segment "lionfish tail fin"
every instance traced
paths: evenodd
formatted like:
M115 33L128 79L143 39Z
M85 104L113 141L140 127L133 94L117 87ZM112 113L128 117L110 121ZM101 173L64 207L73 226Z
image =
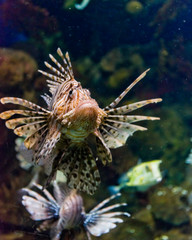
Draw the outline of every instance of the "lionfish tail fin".
M99 172L97 168L96 162L91 151L91 150L88 145L84 142L78 146L70 146L67 151L67 153L61 161L60 168L60 169L64 174L67 178L67 182L69 187L72 188L87 192L87 193L92 195L96 190L98 186L100 183L100 177Z
M114 212L110 212L110 211L123 206L125 206L128 204L124 203L115 204L104 208L105 205L113 199L120 195L119 193L115 195L113 195L109 198L108 198L99 204L87 214L86 213L86 218L84 223L84 227L86 228L89 233L95 236L101 236L101 235L109 232L109 231L117 226L117 223L122 223L123 219L116 216L125 216L129 217L130 215L129 213L125 212L116 211Z
M49 54L49 56L51 60L56 66L56 68L47 62L45 60L45 65L53 74L40 70L38 70L40 73L47 77L48 77L47 81L49 89L52 95L53 95L59 86L64 82L74 78L72 67L68 52L64 56L60 48L58 48L57 51L58 54L63 61L63 64L61 64L57 61L53 55Z
M24 143L27 148L31 149L38 140L42 132L43 131L47 128L48 124L48 119L51 113L47 110L33 103L26 100L20 98L10 97L5 97L0 99L1 103L4 104L10 103L19 105L27 108L31 110L9 110L1 113L0 116L1 119L5 119L7 128L12 129L13 129L15 134L19 136L23 136L27 138L26 139ZM7 120L16 114L21 115L26 117L24 117Z
M38 221L46 220L55 218L59 216L59 211L60 207L52 196L47 190L43 190L45 197L32 190L27 188L25 188L21 189L25 192L25 196L24 194L22 198L22 203L31 216L32 219ZM38 189L42 191L42 186L35 184L35 185Z

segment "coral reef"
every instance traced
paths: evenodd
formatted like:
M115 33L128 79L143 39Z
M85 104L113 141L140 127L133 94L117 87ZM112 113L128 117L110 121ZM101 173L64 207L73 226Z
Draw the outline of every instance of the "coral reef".
M7 91L7 88L19 87L17 86L21 85L25 88L26 85L25 82L29 82L27 83L29 86L30 82L33 78L33 77L37 70L37 65L35 60L30 56L26 53L22 51L3 48L1 48L0 51L0 76L1 80L0 82L1 92L3 92Z
M48 10L39 6L34 4L33 1L29 0L17 0L13 1L11 0L7 0L2 3L0 3L2 15L1 17L4 25L7 26L15 28L20 32L24 33L28 36L38 37L41 35L39 35L41 31L48 33L52 33L57 30L57 23L56 19L52 16L50 14Z
M149 201L151 205L151 210L156 220L157 219L173 225L178 226L185 223L189 223L190 220L189 215L188 209L187 198L188 191L184 189L181 187L176 187L171 186L167 187L162 187L158 189L152 193L149 199Z

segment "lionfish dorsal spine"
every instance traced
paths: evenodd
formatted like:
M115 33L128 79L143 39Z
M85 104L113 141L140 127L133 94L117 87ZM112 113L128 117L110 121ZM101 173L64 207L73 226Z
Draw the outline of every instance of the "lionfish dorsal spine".
M64 58L64 56L60 48L58 48L57 51L58 55L62 58L63 61L65 66L66 66L66 69L69 74L71 77L72 78L74 78L73 69L72 71L72 66L68 52L67 51Z
M133 82L120 94L121 95L117 97L111 104L104 108L104 110L108 110L115 107L125 96L138 82L144 78L146 74L150 69L148 69L145 71Z

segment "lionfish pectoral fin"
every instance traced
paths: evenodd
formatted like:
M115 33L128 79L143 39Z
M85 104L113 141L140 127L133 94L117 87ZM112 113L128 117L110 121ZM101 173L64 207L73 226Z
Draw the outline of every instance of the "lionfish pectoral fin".
M94 158L91 150L89 147L86 142L84 142L78 145L73 145L69 147L66 153L66 156L62 159L60 169L64 174L67 178L67 182L69 187L72 188L87 192L87 193L92 194L96 191L97 188L100 183L100 177L99 172L97 168L96 162Z
M142 131L147 130L146 128L132 124L134 122L136 122L146 120L159 120L159 118L157 117L144 116L134 115L123 115L125 114L135 110L149 104L154 103L160 102L162 99L158 98L156 99L151 99L142 101L116 108L106 110L107 115L104 119L100 126L100 131L102 135L104 140L109 148L115 148L123 146L126 142L127 138L132 135L135 131Z
M128 137L132 135L135 131L142 131L147 130L146 128L132 124L121 122L123 123L110 122L109 124L106 120L100 127L100 130L102 135L105 142L109 148L117 148L123 146L126 142Z
M53 128L55 127L53 125L46 133L45 131L45 136L40 137L42 138L42 139L39 144L37 143L35 147L35 153L33 157L34 162L39 165L43 166L44 168L45 173L49 176L48 179L47 184L52 180L55 175L57 169L58 163L57 161L60 156L61 153L60 152L58 149L57 145L61 138L61 132L57 129Z
M51 219L57 217L59 212L59 205L54 201L49 198L47 194L50 194L46 191L45 190L45 194L47 198L44 197L34 191L27 188L22 189L27 193L27 195L23 195L22 199L22 203L30 214L32 219L38 221Z
M28 149L32 149L32 148L37 141L38 141L42 131L44 131L48 126L48 119L51 113L45 109L33 103L26 100L20 98L10 97L0 98L1 103L5 104L10 103L19 105L27 108L31 110L9 110L4 112L0 114L0 118L4 119L8 121L6 121L6 126L11 129L13 129L15 134L19 136L23 136L27 138L26 139L24 143L25 145ZM21 117L13 119L7 120L15 114L22 115L26 117Z
M96 143L97 151L97 155L101 160L104 166L105 164L106 166L106 163L112 162L112 156L110 150L107 145L103 139L103 138L100 133L97 133L96 136Z
M130 215L129 213L125 212L121 212L117 211L111 212L110 211L120 207L122 206L126 206L127 205L126 203L122 203L110 205L108 207L104 207L105 205L118 196L120 196L120 194L115 194L105 200L99 204L88 213L85 217L84 226L87 230L88 232L94 236L100 236L103 234L107 233L112 229L116 227L117 223L121 223L124 221L120 218L115 216L124 216L122 215L129 217Z

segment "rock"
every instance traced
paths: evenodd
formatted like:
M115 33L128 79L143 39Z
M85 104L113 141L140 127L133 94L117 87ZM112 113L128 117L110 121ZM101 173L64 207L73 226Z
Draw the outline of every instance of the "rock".
M182 224L187 223L190 221L189 217L187 199L187 193L189 192L181 187L174 187L170 186L168 187L162 187L158 189L153 193L151 195L149 199L151 206L151 210L155 218L157 219L173 225L178 226Z

